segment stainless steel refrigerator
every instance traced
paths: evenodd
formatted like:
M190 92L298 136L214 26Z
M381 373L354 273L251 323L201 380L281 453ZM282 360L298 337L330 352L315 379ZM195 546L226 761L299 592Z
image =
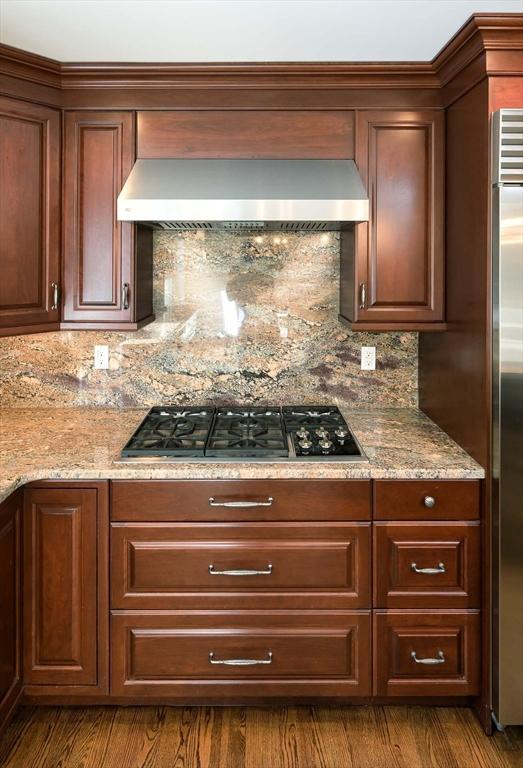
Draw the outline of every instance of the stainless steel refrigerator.
M495 720L499 726L523 724L523 109L517 110L500 110L492 116L492 211L493 265L492 283L493 313L493 444L492 448L493 516L493 674L492 703Z

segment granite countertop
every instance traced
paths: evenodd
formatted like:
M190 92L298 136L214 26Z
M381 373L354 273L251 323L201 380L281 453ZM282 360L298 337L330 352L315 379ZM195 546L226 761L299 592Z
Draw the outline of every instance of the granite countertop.
M419 410L408 408L343 410L344 415L368 457L369 462L233 462L179 462L162 465L118 463L119 452L145 414L148 409L116 409L71 407L67 408L0 409L0 502L26 482L44 479L88 479L253 478L410 478L463 479L484 477L484 471L475 461Z

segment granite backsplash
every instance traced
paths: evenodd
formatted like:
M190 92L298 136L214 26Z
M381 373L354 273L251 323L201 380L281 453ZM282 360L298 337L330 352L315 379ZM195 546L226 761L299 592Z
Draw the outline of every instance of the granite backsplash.
M13 407L108 406L138 406L172 402L200 404L246 402L260 404L333 402L343 406L417 406L417 333L354 333L338 321L339 237L337 233L202 232L156 232L154 239L154 292L155 322L137 332L64 331L0 339L0 405ZM110 368L106 371L93 370L93 345L108 344L110 351ZM377 346L377 371L360 371L360 346Z

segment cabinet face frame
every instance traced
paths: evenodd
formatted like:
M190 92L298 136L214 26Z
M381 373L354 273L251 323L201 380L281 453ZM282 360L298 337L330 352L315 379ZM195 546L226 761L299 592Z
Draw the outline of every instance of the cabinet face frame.
M0 655L12 653L12 680L0 694L0 732L4 724L10 716L17 702L22 691L21 648L21 535L22 511L22 493L18 491L0 505L0 549L3 549L3 542L7 542L7 548L11 550L11 562L8 555L2 563L8 567L11 563L13 570L13 614L6 613L0 617L2 624L3 632L0 638ZM2 584L2 599L4 596L4 584ZM6 606L0 606L3 612Z
M63 193L64 215L63 241L65 289L62 328L74 328L79 324L88 324L92 327L110 327L114 324L132 323L135 317L136 271L134 245L134 225L128 222L119 222L116 218L116 199L132 167L135 156L135 114L131 112L66 112L64 118L64 188ZM105 232L100 236L100 203L96 200L101 191L98 187L105 180L105 193L112 203L112 216L105 221ZM105 282L104 272L110 273L110 296L88 297L86 291L97 292ZM124 306L124 285L128 285L128 307ZM102 255L105 259L103 272L96 273ZM109 154L110 167L103 160Z
M383 323L384 329L391 323L435 323L444 321L444 112L440 110L371 110L357 112L356 147L356 161L369 195L370 207L370 221L355 226L355 272L352 322ZM411 143L421 135L425 146L424 157L426 176L424 193L424 219L418 230L418 236L425 241L424 285L419 286L419 276L411 273L411 284L408 290L421 290L424 298L403 302L379 300L380 272L387 268L390 282L392 266L401 262L401 256L405 251L400 244L384 242L385 255L381 252L378 240L379 226L388 223L382 216L378 218L381 195L385 189L385 206L390 205L394 181L387 180L387 174L394 174L395 156L391 154L379 163L379 140L387 132L399 138L401 132L409 132ZM405 212L413 223L416 218L415 209L416 200L408 200L410 191L407 168L403 177L397 179L399 200L402 190ZM396 202L390 217L398 222L397 227L401 232L401 202ZM361 284L365 285L365 308L361 307ZM414 269L416 253L411 254L411 269ZM386 182L380 188L379 175L384 175ZM409 278L408 271L403 274L403 280ZM412 185L416 181L412 167ZM413 228L407 222L406 232ZM399 266L397 275L402 276Z
M6 209L11 224L6 234L0 233L0 247L5 250L1 260L12 258L24 266L24 260L32 262L31 257L18 252L19 244L15 240L17 226L26 231L36 224L33 220L27 221L27 211L16 196L11 210L10 205L14 191L23 196L33 193L38 195L39 220L34 231L33 249L36 254L39 268L34 287L38 296L35 302L27 303L14 301L0 309L0 336L59 329L60 305L53 309L54 293L53 283L58 286L58 299L61 287L60 272L60 163L61 114L59 110L0 96L0 118L36 130L38 145L38 155L37 159L39 180L37 189L22 189L22 180L12 179L2 204ZM28 265L25 276L27 280L36 279ZM26 162L29 150L23 153ZM7 269L4 262L2 269Z

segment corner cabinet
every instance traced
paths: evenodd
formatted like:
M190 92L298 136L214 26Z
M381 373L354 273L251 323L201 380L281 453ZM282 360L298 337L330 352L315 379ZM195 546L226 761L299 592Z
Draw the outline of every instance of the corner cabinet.
M444 324L444 112L437 110L398 111L394 110L358 111L356 121L356 162L368 191L370 203L370 221L355 226L355 239L342 233L341 266L340 316L351 323L354 330L443 330Z
M0 96L0 336L13 335L58 329L60 318L60 111Z
M126 222L118 222L116 216L116 200L135 160L135 116L133 112L83 112L65 112L64 132L64 300L62 328L75 329L134 329L152 320L152 231Z

